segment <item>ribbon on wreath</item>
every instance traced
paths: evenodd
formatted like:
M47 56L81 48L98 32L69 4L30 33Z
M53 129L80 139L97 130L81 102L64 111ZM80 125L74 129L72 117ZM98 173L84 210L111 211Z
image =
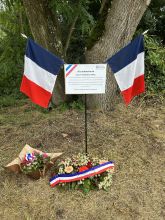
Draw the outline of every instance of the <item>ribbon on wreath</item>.
M50 179L50 186L53 187L58 184L61 183L72 182L77 181L91 177L102 173L106 171L106 170L113 169L114 167L114 162L110 161L105 163L104 163L100 165L95 166L85 171L71 174L60 174L56 175Z

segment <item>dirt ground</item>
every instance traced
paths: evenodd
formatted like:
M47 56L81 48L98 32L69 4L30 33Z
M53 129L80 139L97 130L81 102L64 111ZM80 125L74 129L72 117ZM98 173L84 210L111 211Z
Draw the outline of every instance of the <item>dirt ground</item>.
M67 220L161 220L165 219L165 194L163 188L165 185L164 161L165 163L165 105L161 104L155 105L133 105L126 107L121 103L116 106L114 110L106 115L100 112L88 112L88 145L89 153L115 161L116 165L116 171L113 177L113 182L109 191L92 191L87 196L78 191L62 191L58 188L49 188L49 176L43 179L36 181L30 179L23 175L16 175L6 172L2 167L14 159L26 143L36 148L49 152L64 152L64 157L80 152L84 152L84 112L76 110L67 110L63 112L54 109L50 112L46 113L34 107L28 103L20 107L4 108L0 110L0 198L0 220L7 220Z

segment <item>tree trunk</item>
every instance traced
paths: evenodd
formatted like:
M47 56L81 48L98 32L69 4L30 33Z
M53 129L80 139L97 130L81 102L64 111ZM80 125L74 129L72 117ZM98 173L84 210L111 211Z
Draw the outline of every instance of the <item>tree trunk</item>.
M105 30L103 35L95 45L90 50L86 52L86 59L87 63L103 63L116 52L127 44L132 38L133 34L134 34L139 23L147 7L150 3L150 0L113 0L112 3L111 8L108 13L105 24ZM110 110L114 104L115 96L117 88L116 82L112 73L109 69L107 73L106 86L106 93L98 95L88 95L87 102L90 109L96 108L100 109L104 111Z
M47 0L23 0L23 2L29 22L30 26L33 36L37 43L38 43L48 50L55 54L56 55L62 58L63 56L63 48L61 38L60 28L58 24L58 20L55 15L56 14L53 14L49 6L49 1ZM54 94L55 92L55 94L52 99L55 104L57 104L62 101L66 101L66 97L64 91L64 78L62 72L61 72L57 78L56 83Z

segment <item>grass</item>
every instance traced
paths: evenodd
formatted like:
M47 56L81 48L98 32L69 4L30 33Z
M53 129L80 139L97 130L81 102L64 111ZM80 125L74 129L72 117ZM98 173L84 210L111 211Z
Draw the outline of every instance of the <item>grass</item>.
M49 112L43 111L27 101L19 105L4 107L0 108L0 131L1 135L0 144L0 198L0 219L5 220L36 220L40 219L47 220L55 219L74 220L133 220L149 219L164 220L164 200L163 193L164 177L163 172L165 133L165 108L163 104L159 104L156 106L144 105L134 106L132 105L127 108L120 103L113 112L109 112L107 115L97 112L88 112L88 148L90 153L102 157L106 157L111 160L115 160L116 166L116 172L113 178L112 186L108 192L102 191L93 191L86 195L83 194L79 191L64 191L57 188L49 188L49 173L46 178L34 181L23 175L16 175L5 171L2 167L15 158L26 143L36 148L49 152L64 152L63 158L79 152L84 152L85 148L84 141L84 112L70 107L64 108L63 112L59 107ZM65 137L61 134L69 134Z
M5 95L7 96L0 96L0 108L9 107L17 106L21 106L27 102L27 100L22 98L23 97L19 97L15 98L16 97L11 95L9 96Z

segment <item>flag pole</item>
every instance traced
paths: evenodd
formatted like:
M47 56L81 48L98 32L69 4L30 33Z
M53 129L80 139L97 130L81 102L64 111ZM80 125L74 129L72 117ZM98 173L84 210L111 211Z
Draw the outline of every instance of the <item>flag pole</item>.
M88 152L88 149L87 146L88 148L87 143L87 97L85 93L85 152L87 156Z

